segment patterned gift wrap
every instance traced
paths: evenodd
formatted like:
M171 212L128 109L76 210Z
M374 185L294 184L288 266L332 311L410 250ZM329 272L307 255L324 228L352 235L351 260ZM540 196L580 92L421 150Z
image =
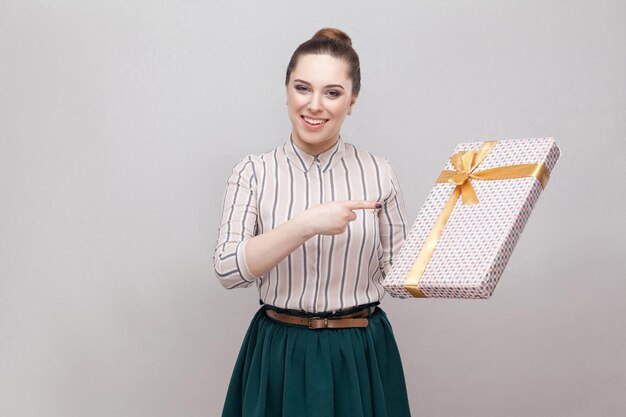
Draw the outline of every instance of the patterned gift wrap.
M388 292L395 298L423 297L442 298L485 299L491 296L534 206L549 176L561 153L553 138L529 138L510 140L462 143L456 147L438 181L428 196L399 253L394 256L393 264L383 283ZM471 177L487 170L502 171L502 167L508 167L503 179L483 179ZM515 174L509 173L522 165L526 166ZM532 176L527 173L529 167L534 167ZM465 165L461 164L473 158L473 162ZM449 218L445 220L447 204Z

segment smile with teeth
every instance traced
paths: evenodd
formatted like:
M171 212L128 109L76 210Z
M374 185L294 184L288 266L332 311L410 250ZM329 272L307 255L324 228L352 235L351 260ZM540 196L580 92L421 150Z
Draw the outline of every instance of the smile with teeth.
M302 117L308 124L315 125L319 125L327 122L330 119L311 119L307 117L303 116Z

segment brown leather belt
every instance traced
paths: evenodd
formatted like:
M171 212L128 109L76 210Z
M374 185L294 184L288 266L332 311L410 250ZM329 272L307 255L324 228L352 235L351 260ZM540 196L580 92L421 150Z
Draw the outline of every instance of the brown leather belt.
M370 312L370 308L366 308L355 313L339 316L326 318L316 317L301 317L284 313L280 313L274 310L268 309L266 311L267 316L273 319L286 323L306 326L310 329L339 328L362 327L368 327L368 320L367 318Z

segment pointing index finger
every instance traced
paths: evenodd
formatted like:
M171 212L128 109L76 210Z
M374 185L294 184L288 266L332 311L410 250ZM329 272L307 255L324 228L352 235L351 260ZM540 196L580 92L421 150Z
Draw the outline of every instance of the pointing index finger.
M351 210L358 209L378 209L382 207L381 204L376 201L358 200L349 200L348 202L348 206Z

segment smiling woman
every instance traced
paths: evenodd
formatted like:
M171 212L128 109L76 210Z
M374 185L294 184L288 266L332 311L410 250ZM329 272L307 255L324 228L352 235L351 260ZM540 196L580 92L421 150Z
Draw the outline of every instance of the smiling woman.
M227 183L220 227L213 259L217 278L226 289L257 286L262 306L252 318L234 366L223 409L222 417L301 416L330 417L410 417L407 393L401 360L390 323L384 311L378 306L385 293L382 282L406 237L405 208L397 177L388 160L343 141L339 130L356 103L360 87L360 62L348 36L340 30L324 28L297 48L288 65L285 84L289 117L292 125L290 137L285 143L260 155L249 154L235 166Z

